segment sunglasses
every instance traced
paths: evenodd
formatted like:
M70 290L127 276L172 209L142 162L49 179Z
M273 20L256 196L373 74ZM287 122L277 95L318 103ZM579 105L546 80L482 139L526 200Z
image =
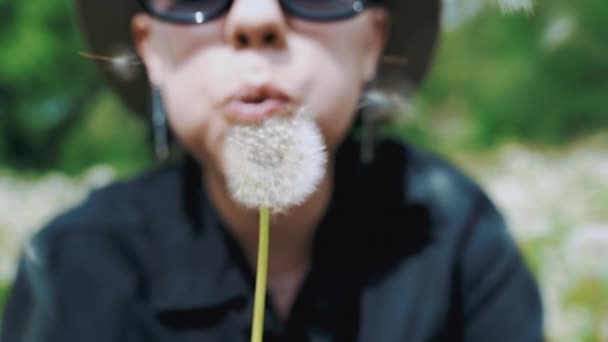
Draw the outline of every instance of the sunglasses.
M233 0L138 0L146 12L159 19L170 22L182 24L199 24L216 18L226 13L232 4ZM285 12L291 15L301 18L313 21L330 21L344 19L352 17L361 12L372 4L380 2L377 0L280 0L280 5Z

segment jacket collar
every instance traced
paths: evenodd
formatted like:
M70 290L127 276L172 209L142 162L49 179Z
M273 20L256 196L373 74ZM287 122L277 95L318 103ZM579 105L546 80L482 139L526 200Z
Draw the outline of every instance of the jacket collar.
M159 310L167 310L209 308L225 304L246 296L253 291L252 277L235 242L229 235L216 214L202 188L201 170L193 159L188 158L176 180L179 184L174 184L173 191L167 186L169 195L163 200L166 206L153 214L154 222L150 222L155 233L154 250L157 254L150 256L148 277L152 278L146 282L150 287L148 292L150 305Z

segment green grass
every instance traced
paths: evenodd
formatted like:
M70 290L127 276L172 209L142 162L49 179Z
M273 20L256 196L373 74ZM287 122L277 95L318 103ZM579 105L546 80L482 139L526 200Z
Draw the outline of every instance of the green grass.
M2 321L2 319L4 311L4 307L10 291L10 287L8 284L4 284L0 283L0 322ZM0 328L1 326L1 324L0 324Z
M567 307L578 307L591 313L591 320L590 325L585 333L583 341L600 341L602 337L602 326L604 318L608 316L608 280L599 278L581 278L575 285L566 295L564 299Z

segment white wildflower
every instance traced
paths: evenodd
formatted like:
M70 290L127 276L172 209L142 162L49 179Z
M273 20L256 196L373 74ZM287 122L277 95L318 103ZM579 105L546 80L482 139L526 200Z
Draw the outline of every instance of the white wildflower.
M558 47L565 42L571 37L574 32L574 21L572 17L568 15L563 15L553 19L549 24L545 31L543 38L543 44L546 48L553 49Z
M116 178L116 171L111 167L107 165L97 165L88 170L84 175L83 181L89 188L94 189L100 188L107 185L111 182Z
M533 13L533 0L498 0L498 3L503 13L511 13L519 11L523 11L526 13Z
M479 0L444 0L442 3L442 16L441 20L442 24L441 26L445 31L450 31L460 26L478 14L483 7L485 1Z
M319 129L309 113L302 109L290 116L276 116L268 119L259 124L234 126L227 135L224 145L224 166L229 189L234 200L249 208L268 207L277 212L302 203L313 193L325 172L326 155L324 142Z
M565 253L567 260L570 265L572 270L575 271L582 276L586 276L603 279L608 279L608 224L588 224L578 228L572 232L565 245Z

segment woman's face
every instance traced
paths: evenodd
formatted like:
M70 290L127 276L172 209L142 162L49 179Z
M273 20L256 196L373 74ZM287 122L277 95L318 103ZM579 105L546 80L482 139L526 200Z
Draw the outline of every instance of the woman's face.
M183 145L207 166L222 168L221 147L228 129L233 125L258 122L271 115L288 115L291 109L302 105L307 107L318 124L331 154L351 128L362 86L374 77L377 62L383 48L388 14L384 8L369 8L351 19L329 22L314 22L285 15L277 0L235 0L226 15L200 25L178 25L162 22L143 14L136 15L133 20L133 33L139 52L145 63L151 82L160 87L172 130Z

